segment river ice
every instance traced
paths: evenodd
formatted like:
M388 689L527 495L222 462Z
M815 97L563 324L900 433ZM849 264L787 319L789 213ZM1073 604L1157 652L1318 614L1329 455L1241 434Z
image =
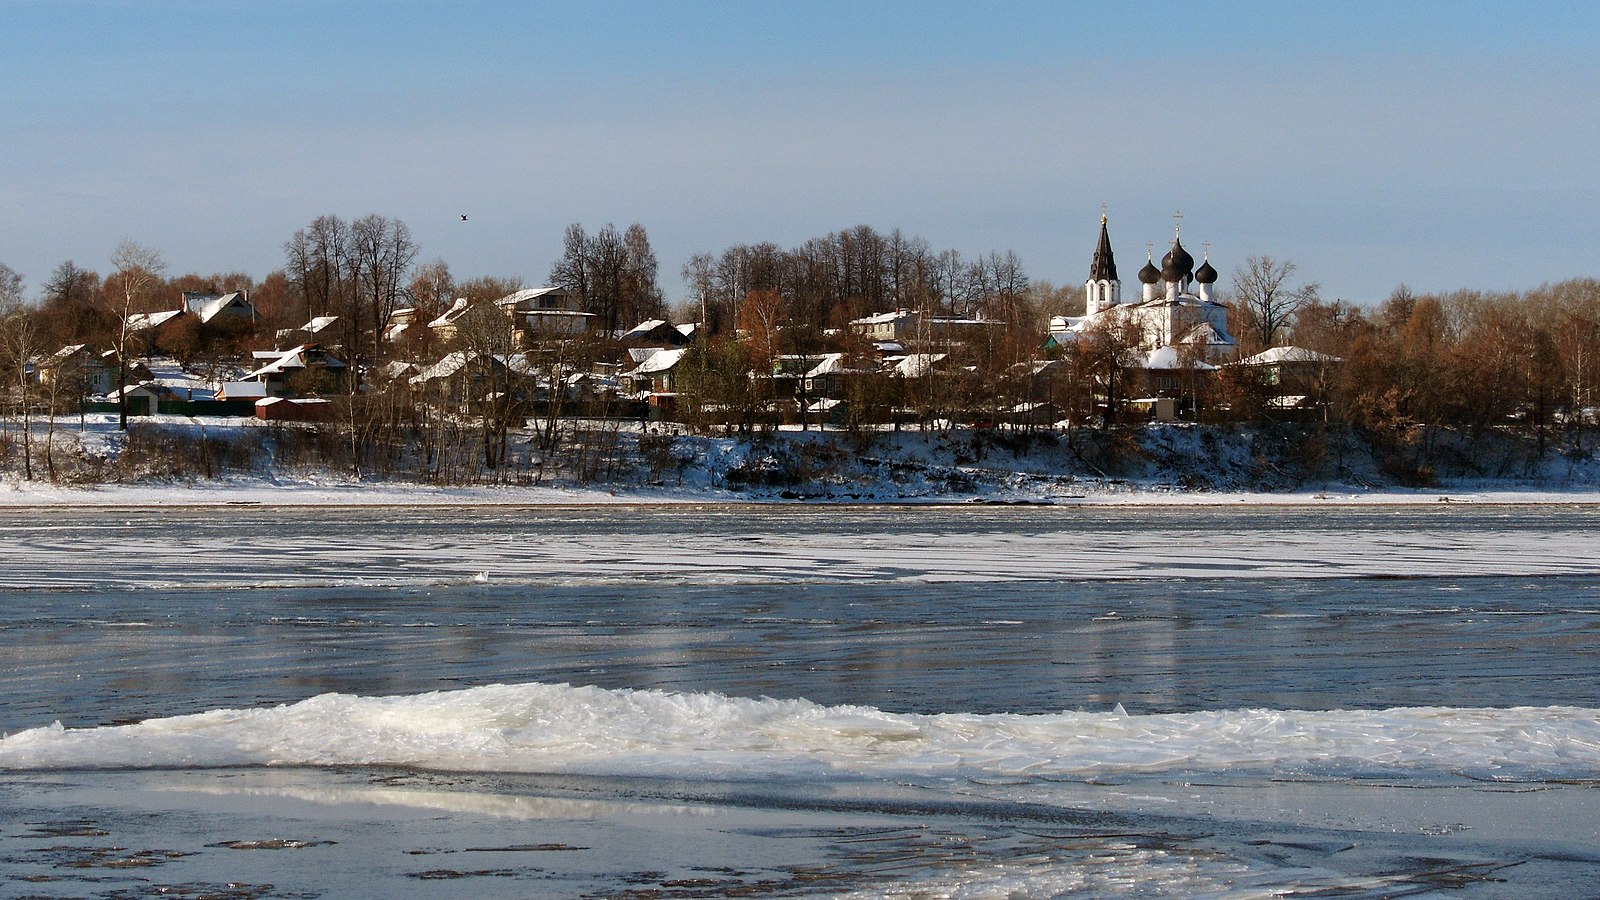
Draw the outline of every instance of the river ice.
M1600 890L1595 782L1600 779L1600 594L1594 509L1454 506L1374 509L758 508L23 510L3 513L8 603L0 617L0 770L0 863L39 896L113 895L133 888L252 884L253 896L305 896L360 885L392 895L431 892L443 880L474 896L751 893L940 896L1166 895L1269 896L1295 890L1387 896L1453 888L1557 897ZM289 854L293 867L257 865L263 854Z

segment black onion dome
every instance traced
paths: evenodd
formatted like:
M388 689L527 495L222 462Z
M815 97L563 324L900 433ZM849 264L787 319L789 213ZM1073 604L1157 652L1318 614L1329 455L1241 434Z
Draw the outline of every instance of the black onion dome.
M1147 259L1147 263L1138 271L1138 278L1141 283L1148 285L1155 284L1161 279L1161 271L1155 267L1152 261Z
M1202 284L1212 284L1217 281L1218 273L1211 265L1208 259L1201 264L1194 274L1195 281Z
M1175 239L1172 250L1163 257L1162 278L1168 282L1177 282L1192 275L1194 264L1193 258L1182 246L1180 241Z

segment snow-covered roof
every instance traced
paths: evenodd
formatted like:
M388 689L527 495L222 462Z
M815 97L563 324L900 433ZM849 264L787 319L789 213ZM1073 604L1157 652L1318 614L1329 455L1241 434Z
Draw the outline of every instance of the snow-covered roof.
M133 396L137 394L162 398L171 398L175 396L175 392L167 386L153 380L147 380L134 384L130 384L119 390L113 390L107 394L109 399L117 399L123 394Z
M879 313L852 320L850 325L866 325L887 324L912 318L916 314L909 310L900 309L891 312Z
M679 362L688 351L685 349L660 350L643 361L633 370L628 374L636 376L648 375L669 370Z
M93 359L93 355L87 353L87 344L81 344L66 345L45 359L39 364L43 369L61 365L76 356L84 354Z
M155 328L184 314L184 310L167 310L159 312L131 314L127 319L127 326L130 331L137 331Z
M242 399L258 399L264 397L267 386L263 381L238 381L224 383L218 396L223 399L235 400Z
M596 314L576 310L562 309L534 309L522 312L527 319L542 318L599 318Z
M500 307L512 307L540 297L552 294L568 294L565 290L558 286L545 285L537 287L518 290L495 301L496 305Z
M1057 316L1051 316L1048 331L1052 334L1059 334L1077 330L1082 322L1089 317Z
M905 377L920 377L929 373L937 363L947 358L947 354L941 353L930 354L926 353L915 353L904 356L894 367L895 373Z
M316 334L328 328L339 320L339 316L319 316L311 319L302 329L311 334Z
M459 372L477 356L471 351L458 351L451 352L435 363L423 369L408 380L410 384L421 384L436 379L449 377Z
M642 337L663 326L667 325L667 321L660 319L652 319L641 322L621 335L621 339L625 340L633 338Z
M641 363L658 353L665 352L662 348L650 347L644 348L628 348L627 352L632 362L636 365Z
M535 367L526 353L507 356L495 354L494 359L515 374L525 376L533 374Z
M452 325L470 310L471 304L467 298L456 298L451 307L442 314L428 323L428 327L435 328Z
M392 360L377 369L375 374L386 379L393 380L403 377L408 377L418 371L419 367L414 363L402 360Z
M1334 363L1343 362L1342 358L1299 347L1286 346L1272 348L1252 356L1238 360L1238 365L1272 365L1288 363Z
M311 357L315 355L321 358L316 359L330 368L342 368L344 363L320 351L320 347L315 344L304 344L278 354L277 359L249 373L247 377L256 377L283 373L291 369L299 369L307 367L312 361Z
M1179 337L1175 343L1194 346L1231 347L1236 345L1234 338L1225 332L1220 330L1212 323L1208 321L1199 323Z
M232 308L252 315L254 311L243 292L231 292L216 297L202 304L196 311L202 323L208 323L217 315Z
M1149 352L1145 359L1143 367L1148 370L1164 371L1179 370L1208 371L1218 368L1197 359L1184 359L1176 347L1168 345Z
M995 319L964 317L933 317L928 320L931 325L947 327L997 327L1005 323Z
M280 404L288 404L296 406L307 406L325 404L331 402L326 398L301 398L267 397L254 402L257 408L268 407Z
M849 375L866 374L867 370L856 369L848 367L845 362L846 355L842 353L831 353L823 356L818 364L805 374L805 378L813 378L830 375Z

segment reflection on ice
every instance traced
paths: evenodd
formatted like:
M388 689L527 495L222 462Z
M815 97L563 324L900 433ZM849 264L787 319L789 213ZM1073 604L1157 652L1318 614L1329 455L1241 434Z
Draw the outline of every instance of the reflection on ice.
M803 700L739 699L712 693L671 693L532 683L380 698L327 694L295 704L263 709L222 710L110 727L65 730L59 723L0 739L0 766L11 768L281 765L398 765L450 770L707 777L808 777L832 775L940 774L1070 778L1122 773L1201 772L1277 772L1318 774L1406 773L1494 778L1600 778L1600 710L1567 707L1469 708L1406 708L1360 711L1229 710L1155 715L1069 712L1043 715L896 714L865 706L823 706Z

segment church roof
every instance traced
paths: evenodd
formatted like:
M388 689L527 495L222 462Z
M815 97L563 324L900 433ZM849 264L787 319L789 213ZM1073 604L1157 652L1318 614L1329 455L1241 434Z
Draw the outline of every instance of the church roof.
M1212 284L1217 281L1218 273L1211 265L1207 258L1194 273L1195 280L1199 283L1204 284Z
M1102 215L1101 227L1097 246L1094 253L1089 280L1094 281L1100 281L1105 280L1118 281L1114 258L1108 234L1106 216Z

